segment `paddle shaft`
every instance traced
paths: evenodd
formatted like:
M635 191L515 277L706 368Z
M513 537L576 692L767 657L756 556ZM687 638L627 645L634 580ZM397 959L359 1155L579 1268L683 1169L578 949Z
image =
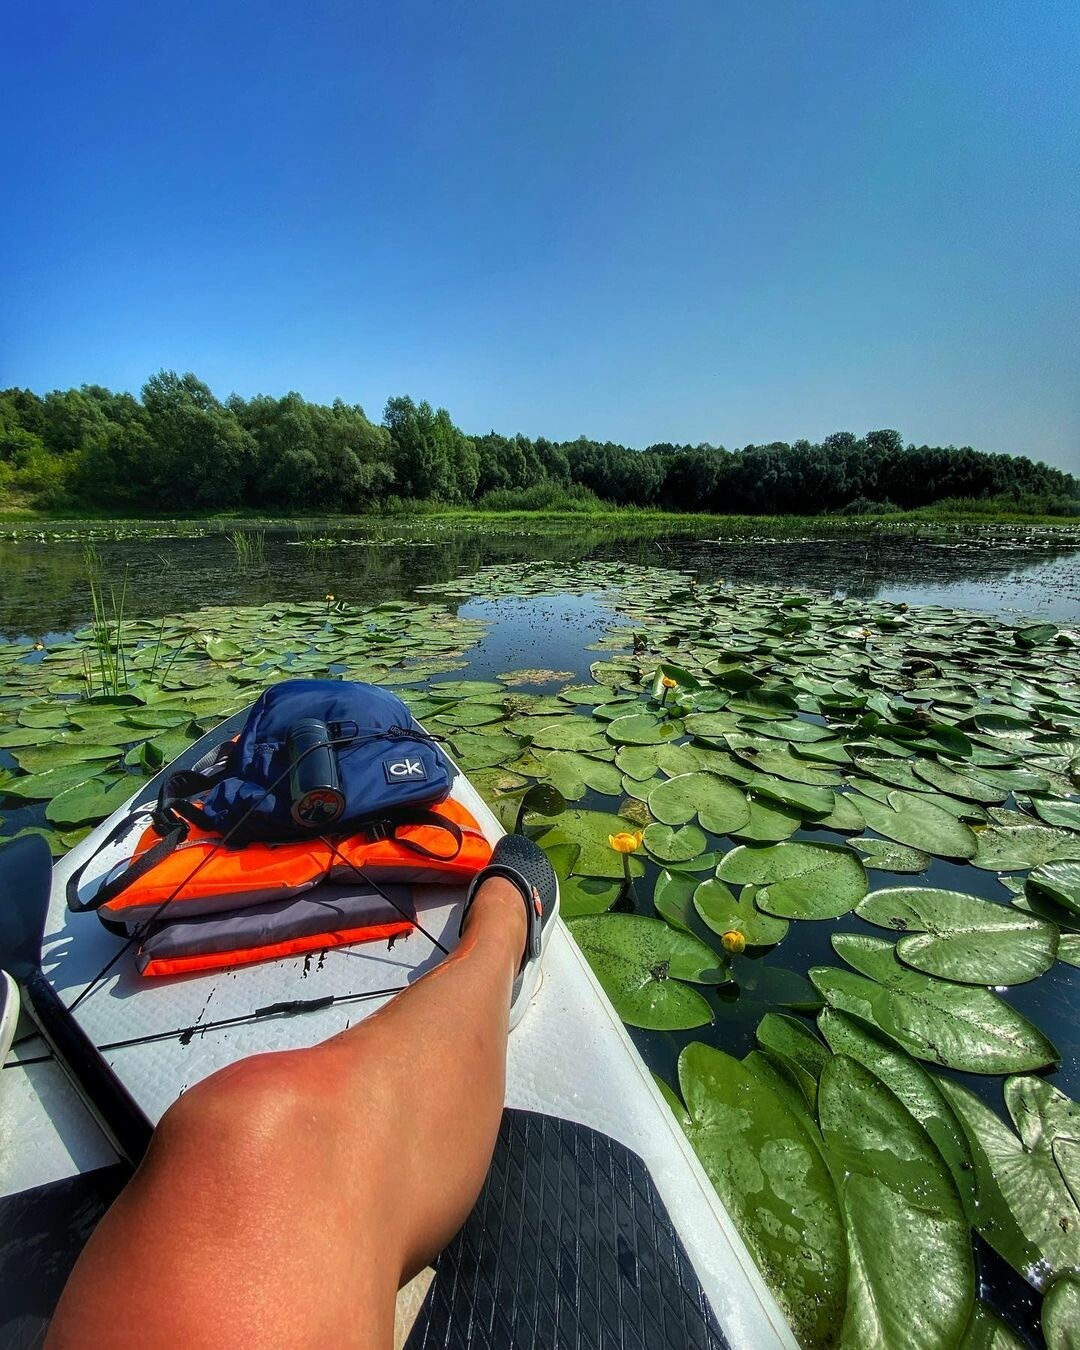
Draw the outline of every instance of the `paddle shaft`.
M39 1030L80 1097L118 1153L134 1166L138 1165L146 1151L153 1132L152 1124L53 989L41 969L25 973L20 982Z

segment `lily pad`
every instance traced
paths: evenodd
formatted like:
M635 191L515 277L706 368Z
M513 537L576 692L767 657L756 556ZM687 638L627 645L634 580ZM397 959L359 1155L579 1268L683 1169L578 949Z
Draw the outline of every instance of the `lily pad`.
M844 845L795 841L778 843L770 847L739 846L724 857L717 872L719 880L758 884L761 888L756 897L756 906L772 914L787 918L834 918L850 911L866 892L867 882L865 871L857 855Z
M652 745L678 739L684 729L678 720L662 720L649 714L633 714L628 716L617 718L608 723L605 730L608 738L617 745Z
M705 851L707 845L706 835L696 826L688 825L675 829L667 825L654 823L646 827L643 833L644 844L650 855L659 862L667 864L689 862Z
M919 849L885 840L866 837L849 840L850 844L859 851L867 868L897 873L923 873L931 866L932 856Z
M618 898L623 888L623 883L596 877L572 875L560 881L560 913L564 920L586 915L598 914L608 911Z
M130 775L123 775L117 778L92 778L59 794L46 808L46 818L56 824L64 826L75 826L103 820L129 799L139 786L139 780Z
M833 1345L846 1302L848 1260L845 1233L834 1182L822 1155L820 1139L810 1115L795 1111L763 1079L733 1057L696 1042L684 1048L679 1059L679 1084L690 1120L686 1133L755 1261L778 1298L795 1335L804 1346Z
M656 912L675 928L686 933L694 933L690 921L694 894L700 883L697 877L673 869L660 871L653 893L653 905Z
M1056 1127L1041 1116L1048 1106L1053 1108L1064 1096L1040 1079L1024 1079L1020 1097L1009 1103L1011 1115L1022 1099L1025 1112L1032 1111L1041 1127L1034 1144L1029 1146L972 1093L955 1082L942 1081L942 1087L965 1130L972 1153L978 1206L974 1225L990 1246L1036 1289L1042 1289L1057 1272L1080 1265L1080 1213L1055 1161L1053 1147L1061 1124L1075 1133L1076 1124L1061 1116Z
M928 797L895 791L888 793L886 804L861 794L856 797L856 803L869 827L887 839L932 853L938 857L961 860L974 858L977 847L976 837L970 828Z
M697 938L677 931L660 920L630 914L609 914L572 919L568 925L620 1017L630 1025L653 1030L679 1030L705 1025L712 1021L712 1013L704 997L685 982L718 983L725 977L715 953Z
M1061 1275L1055 1280L1045 1294L1041 1312L1041 1323L1048 1350L1077 1350L1080 1339L1080 1274L1068 1272Z
M1055 960L1058 943L1057 929L1051 924L1010 906L953 891L918 887L896 887L873 892L857 905L858 914L873 924L907 934L896 943L896 954L904 964L941 978L976 985L1009 985L1027 982L1048 970Z
M977 851L971 859L973 865L984 870L1009 871L1038 867L1043 864L1060 860L1080 860L1080 835L1068 830L1042 825L1032 824L1012 826L989 825L979 831Z
M658 822L674 826L690 822L697 815L704 827L715 834L724 835L747 824L750 818L750 808L744 793L739 787L711 774L696 772L670 778L653 789L648 798L649 809Z
M846 1219L851 1263L849 1294L841 1335L841 1344L916 1350L957 1343L966 1326L974 1303L976 1284L968 1223L951 1175L925 1130L877 1076L847 1055L837 1055L824 1063L818 1090L818 1108L824 1140L844 1180L839 1190Z
M831 1007L825 1007L818 1016L818 1027L834 1054L850 1056L880 1078L926 1131L948 1167L969 1220L974 1213L976 1200L970 1151L965 1131L943 1092L940 1081L913 1057L871 1027Z
M732 930L741 933L749 946L770 946L778 944L786 935L789 927L788 921L763 912L755 906L754 896L759 888L753 885L744 886L737 901L727 886L718 878L711 878L698 885L693 896L694 907L705 924L720 935Z
M837 953L860 974L831 967L813 967L808 975L831 1006L873 1026L916 1057L954 1069L983 1074L1023 1071L1057 1063L1059 1055L1053 1044L1021 1014L986 989L944 981L909 968L899 961L891 943L861 934L833 934L832 944Z
M1034 894L1044 898L1080 917L1080 861L1060 861L1045 864L1036 868L1027 877L1026 888L1029 895Z
M576 875L620 880L623 876L622 855L616 852L609 843L609 837L626 831L626 821L617 815L580 809L570 809L558 817L552 825L543 828L536 836L537 841L546 850L556 844L567 843L578 845L579 853L574 869ZM631 876L641 876L645 866L638 858L630 856Z
M792 1077L799 1087L811 1111L816 1110L818 1081L825 1064L831 1056L830 1050L804 1023L786 1014L768 1013L759 1022L756 1032L756 1038L761 1049Z

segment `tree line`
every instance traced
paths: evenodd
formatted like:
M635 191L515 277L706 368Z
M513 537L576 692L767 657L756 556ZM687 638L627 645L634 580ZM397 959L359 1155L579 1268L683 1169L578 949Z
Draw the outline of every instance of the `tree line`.
M410 501L512 508L594 509L602 503L718 513L808 514L922 507L953 498L1040 500L1041 509L1080 514L1080 481L1070 474L1022 456L984 453L970 447L907 445L897 431L838 432L817 443L803 440L742 447L661 443L640 450L609 442L465 434L445 411L407 397L390 398L378 425L357 404L308 402L299 395L218 398L195 375L162 371L148 379L139 398L94 385L39 395L23 388L0 391L0 495L15 491L45 510L89 508L162 512L232 510L367 512Z

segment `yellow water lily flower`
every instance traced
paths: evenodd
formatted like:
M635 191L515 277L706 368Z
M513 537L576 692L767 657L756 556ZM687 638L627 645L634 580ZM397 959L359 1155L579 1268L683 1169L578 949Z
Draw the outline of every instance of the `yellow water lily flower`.
M335 595L328 593L325 597L326 601L331 602L335 600Z
M663 688L668 689L677 688L677 680L665 675L661 677L661 684Z
M621 854L629 854L636 851L641 847L643 836L642 832L620 832L613 835L609 835L608 840L610 847Z
M721 943L725 951L731 954L738 954L744 951L746 946L746 939L742 932L735 930L729 930L721 936Z

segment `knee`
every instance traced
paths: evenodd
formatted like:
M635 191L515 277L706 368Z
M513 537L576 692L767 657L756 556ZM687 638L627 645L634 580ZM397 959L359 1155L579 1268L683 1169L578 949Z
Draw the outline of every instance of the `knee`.
M184 1153L210 1171L220 1167L229 1175L248 1168L283 1167L319 1123L308 1074L300 1072L295 1051L256 1056L227 1067L187 1091L165 1112L156 1129L151 1149L152 1155Z

